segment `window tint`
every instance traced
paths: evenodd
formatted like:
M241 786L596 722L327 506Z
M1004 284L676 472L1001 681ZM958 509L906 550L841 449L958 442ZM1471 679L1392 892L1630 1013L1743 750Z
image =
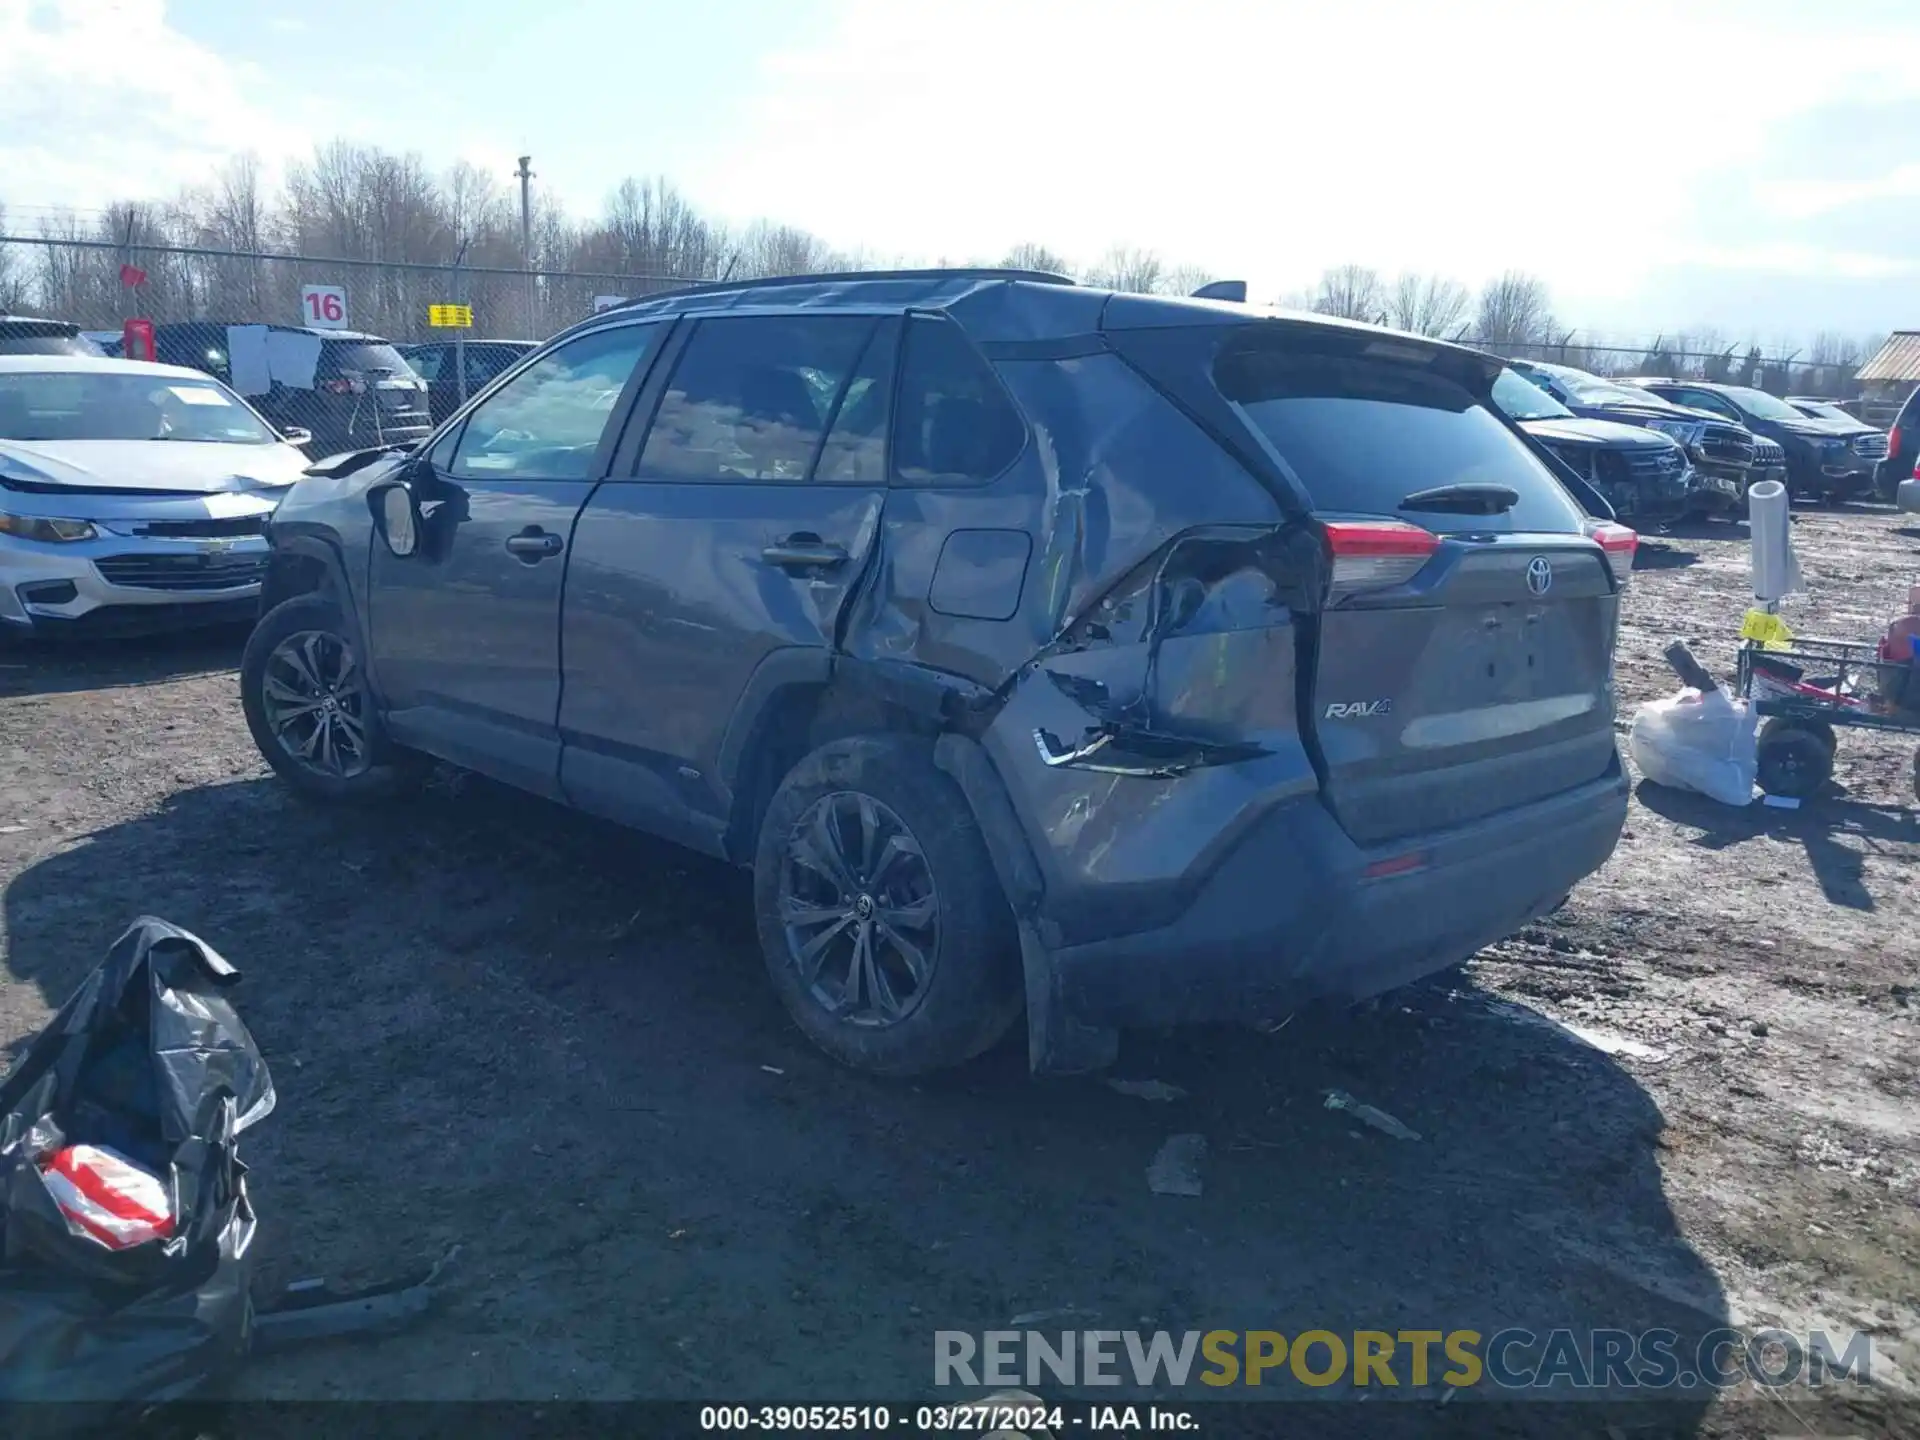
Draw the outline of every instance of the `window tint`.
M424 380L431 383L438 377L444 357L444 352L436 348L411 350L405 357L415 372Z
M1669 392L1667 397L1683 406L1705 410L1737 422L1741 417L1733 405L1719 395L1711 392L1683 389Z
M1012 463L1026 442L1026 425L990 369L974 350L955 323L915 316L908 324L895 437L894 467L897 480L910 486L978 483L994 479Z
M887 480L885 443L894 356L897 349L897 327L890 321L875 334L847 386L816 467L815 477L818 482L881 485Z
M463 430L450 470L456 477L574 479L587 478L601 435L624 387L657 331L656 323L599 331L583 336L547 354L475 409Z
M516 348L483 346L468 346L466 350L466 371L470 388L478 388L502 373L527 352Z
M875 325L868 317L795 317L709 319L701 322L682 353L658 409L638 469L641 477L667 480L804 482L828 418Z
M317 364L317 373L330 376L368 375L376 371L389 372L384 378L408 379L414 374L407 361L392 344L384 342L360 342L323 341Z
M1267 345L1227 352L1215 368L1218 387L1297 475L1317 511L1407 518L1436 531L1501 529L1559 532L1578 528L1581 516L1565 491L1519 438L1457 381L1419 367L1351 355L1326 355ZM1421 490L1456 484L1493 484L1517 490L1520 502L1500 517L1404 510L1402 499Z

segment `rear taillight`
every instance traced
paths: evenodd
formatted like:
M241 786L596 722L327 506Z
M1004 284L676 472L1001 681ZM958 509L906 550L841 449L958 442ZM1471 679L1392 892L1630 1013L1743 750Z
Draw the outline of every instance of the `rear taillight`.
M1426 565L1440 545L1439 537L1421 527L1398 521L1328 522L1323 527L1332 562L1328 600L1366 591L1389 588L1406 583Z
M320 381L318 387L323 392L336 395L354 394L353 382L349 379L342 377Z
M1586 532L1601 548L1606 555L1617 584L1623 588L1629 581L1638 539L1636 532L1628 527L1609 522L1587 522Z
M1901 428L1897 422L1889 431L1888 440L1889 453L1898 455L1901 447Z

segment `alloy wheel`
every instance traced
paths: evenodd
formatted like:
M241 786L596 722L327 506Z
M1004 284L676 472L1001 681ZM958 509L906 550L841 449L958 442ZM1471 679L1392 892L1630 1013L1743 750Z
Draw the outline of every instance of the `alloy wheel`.
M833 792L813 802L789 833L782 862L777 904L789 962L816 1003L835 1017L861 1026L889 1026L907 1018L925 995L939 952L939 911L932 871L919 843L895 811L873 797L857 792Z
M284 638L271 652L263 669L261 704L269 728L291 759L322 775L344 779L364 774L372 765L367 733L367 694L362 673L352 647L340 636L323 631L302 631Z

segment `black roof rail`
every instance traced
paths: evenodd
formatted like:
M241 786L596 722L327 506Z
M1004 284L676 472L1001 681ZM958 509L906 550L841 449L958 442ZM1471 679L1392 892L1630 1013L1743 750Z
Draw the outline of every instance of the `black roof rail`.
M804 284L873 281L972 279L1018 281L1071 286L1076 283L1071 277L1037 270L994 267L955 267L810 273L781 275L735 280L702 281L675 288L636 296L608 309L612 311L665 299L703 293L723 293L743 290Z

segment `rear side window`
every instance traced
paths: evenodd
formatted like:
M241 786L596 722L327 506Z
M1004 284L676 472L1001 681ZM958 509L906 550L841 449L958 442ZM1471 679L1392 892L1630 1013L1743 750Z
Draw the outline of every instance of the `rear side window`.
M894 444L894 470L897 483L914 486L979 484L995 479L1016 459L1026 442L1026 424L989 367L953 322L917 316L910 319L906 334Z
M420 377L431 384L438 376L445 353L437 349L413 350L405 357L412 368Z
M1459 382L1419 366L1353 355L1332 355L1275 346L1255 346L1226 352L1215 368L1219 389L1298 477L1317 512L1401 517L1436 531L1508 530L1560 532L1578 529L1582 516L1570 496L1507 426ZM1405 508L1403 501L1415 492L1462 484L1500 485L1518 492L1520 501L1501 517Z
M709 319L700 322L679 359L661 400L637 472L647 479L718 482L804 482L831 416L876 324L867 317L795 316Z

